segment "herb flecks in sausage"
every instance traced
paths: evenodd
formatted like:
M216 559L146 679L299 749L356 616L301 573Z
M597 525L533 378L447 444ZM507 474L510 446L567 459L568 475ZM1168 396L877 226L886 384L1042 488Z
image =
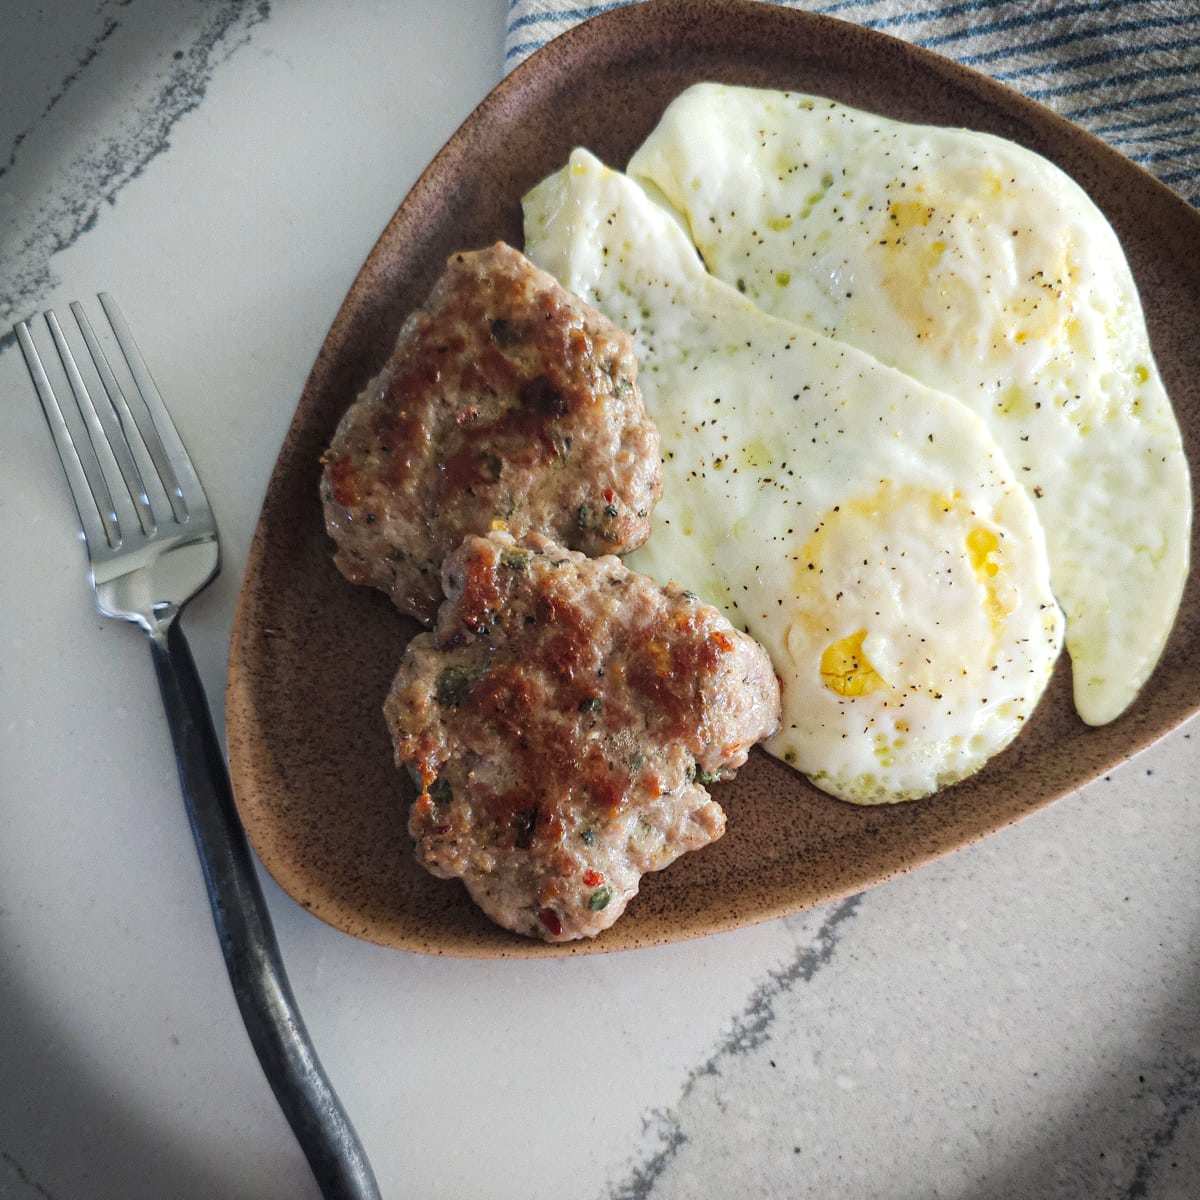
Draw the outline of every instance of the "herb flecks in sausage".
M636 893L641 876L715 840L724 830L724 814L703 785L733 776L755 742L774 731L779 715L779 687L765 651L717 612L681 590L630 572L615 556L587 558L534 535L520 542L500 532L468 539L446 559L443 577L447 597L432 633L421 634L409 645L385 707L399 765L407 767L423 789L409 816L418 858L434 875L462 878L473 898L496 922L523 934L555 941L594 935L613 923Z
M425 304L405 322L391 357L346 413L325 456L321 491L327 529L338 545L334 561L347 579L386 590L399 608L429 623L441 598L436 582L442 559L469 533L483 534L498 519L516 536L538 531L587 554L625 553L641 546L649 532L649 516L661 493L662 472L657 428L646 415L637 383L632 339L513 249L500 243L484 251L454 255Z

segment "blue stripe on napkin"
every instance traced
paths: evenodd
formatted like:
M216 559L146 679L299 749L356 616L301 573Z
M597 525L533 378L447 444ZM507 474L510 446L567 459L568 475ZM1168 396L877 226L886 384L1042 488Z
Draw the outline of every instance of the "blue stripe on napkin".
M964 0L950 4L923 4L918 0L835 0L831 3L772 0L793 7L837 16L897 36L982 71L1088 129L1152 173L1195 206L1200 208L1200 4L1195 0L1086 0L1074 3L1020 0ZM576 23L639 0L616 0L584 6L556 0L510 0L505 59L508 69Z

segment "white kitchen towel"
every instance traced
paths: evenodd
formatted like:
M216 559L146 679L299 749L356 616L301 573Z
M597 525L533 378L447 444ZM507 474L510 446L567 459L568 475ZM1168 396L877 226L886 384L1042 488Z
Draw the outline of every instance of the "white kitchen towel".
M1048 0L963 0L957 3L933 4L919 0L771 0L792 7L838 17L900 37L980 71L1052 109L1100 137L1159 178L1196 207L1200 207L1200 0L1079 0L1065 3ZM639 0L615 0L586 6L563 0L510 0L505 51L508 70L547 42L579 22Z

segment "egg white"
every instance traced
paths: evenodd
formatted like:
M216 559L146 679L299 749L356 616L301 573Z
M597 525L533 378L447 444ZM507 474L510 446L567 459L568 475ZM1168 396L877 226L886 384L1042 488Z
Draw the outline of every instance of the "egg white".
M1042 694L1060 648L1063 622L1050 590L1044 539L1031 504L983 423L964 406L847 346L769 316L707 273L677 220L636 185L581 150L564 169L526 196L526 254L636 337L643 397L662 437L665 485L648 543L628 562L660 580L674 579L705 597L766 646L782 682L783 724L765 747L844 800L872 803L920 798L973 772L1017 734Z
M1192 493L1180 433L1155 365L1133 279L1113 229L1083 191L1053 164L1014 143L980 133L898 123L812 96L702 84L678 97L629 164L629 173L654 188L681 214L710 271L768 311L852 344L965 402L986 422L1032 499L1046 531L1054 590L1066 613L1076 707L1085 722L1101 725L1119 715L1144 685L1161 653L1181 598L1188 566Z

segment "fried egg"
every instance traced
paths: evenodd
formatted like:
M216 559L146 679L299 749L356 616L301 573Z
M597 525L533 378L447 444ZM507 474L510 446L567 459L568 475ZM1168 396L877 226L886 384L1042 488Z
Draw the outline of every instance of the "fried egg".
M766 646L782 682L783 721L765 748L841 799L872 804L919 798L972 773L1016 736L1043 692L1061 645L1062 619L1050 589L1044 538L1030 501L983 423L967 407L854 349L771 316L707 273L677 219L633 182L577 149L567 166L525 197L527 255L635 336L645 405L659 426L664 460L664 497L656 509L650 539L628 560L635 569L694 590Z
M1054 590L1065 612L1077 711L1088 724L1104 724L1124 711L1150 675L1174 621L1188 568L1192 492L1180 432L1154 362L1134 281L1112 228L1086 194L1057 167L1012 142L980 133L898 123L811 96L704 84L689 89L668 108L660 124L628 164L630 174L658 191L682 216L710 271L766 310L850 344L965 402L982 418L1011 462L1046 530Z

